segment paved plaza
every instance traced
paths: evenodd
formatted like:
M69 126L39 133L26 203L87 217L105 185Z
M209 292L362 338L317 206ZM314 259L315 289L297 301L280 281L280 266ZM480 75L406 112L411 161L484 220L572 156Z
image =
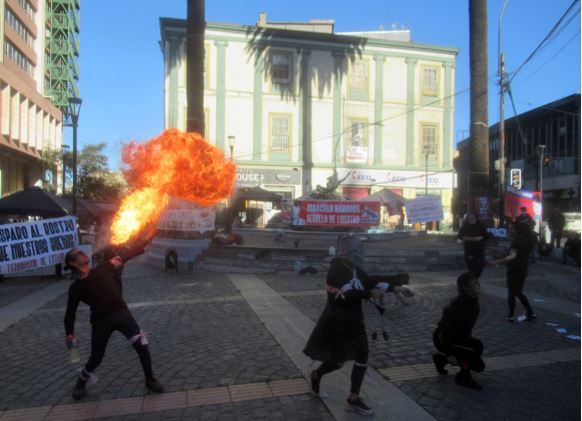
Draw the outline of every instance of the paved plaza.
M69 396L79 369L89 354L90 337L89 310L82 306L77 313L76 333L80 341L81 363L71 365L65 345L63 322L68 281L7 279L0 286L0 420L233 420L340 420L365 419L343 411L343 401L348 393L350 364L322 381L323 398L310 396L305 376L315 365L300 352L325 304L324 275L260 275L204 272L167 273L138 261L127 264L124 275L124 295L139 325L148 334L155 374L167 389L164 395L151 395L146 392L138 358L120 334L113 335L103 362L96 373L100 381L88 387L88 397L77 403ZM506 323L506 293L503 268L487 267L482 278L481 314L473 333L485 343L486 371L474 376L484 389L479 392L454 385L453 368L448 376L438 376L431 361L433 350L431 335L444 307L455 294L456 271L412 273L410 286L416 294L405 305L389 293L384 318L377 318L373 306L365 305L368 333L387 331L389 339L370 340L370 372L363 385L364 399L376 408L376 420L580 420L580 340L567 335L580 336L580 269L553 261L539 261L531 266L525 290L539 318L534 322Z

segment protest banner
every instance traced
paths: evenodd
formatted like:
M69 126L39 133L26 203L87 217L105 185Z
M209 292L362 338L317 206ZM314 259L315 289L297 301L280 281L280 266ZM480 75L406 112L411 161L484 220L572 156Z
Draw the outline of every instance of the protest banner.
M63 263L65 254L71 249L77 247L78 241L75 217L68 216L59 218L46 219L38 221L23 222L0 225L0 274L7 274L20 272Z
M294 225L319 226L365 227L380 225L380 205L379 201L362 202L348 201L301 200L303 201L295 201L294 205L298 212L295 212Z
M193 208L191 209L166 209L162 214L157 224L157 228L161 230L191 231L203 233L215 229L215 222L216 214L213 209L203 208Z
M421 223L439 221L443 219L443 210L440 196L422 196L417 198L406 200L406 204L405 204L407 220L409 224Z

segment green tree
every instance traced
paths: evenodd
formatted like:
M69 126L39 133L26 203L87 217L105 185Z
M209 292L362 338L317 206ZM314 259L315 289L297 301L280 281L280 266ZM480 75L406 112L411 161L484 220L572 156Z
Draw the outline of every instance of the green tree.
M57 188L58 173L62 159L62 153L60 149L51 148L46 144L40 153L41 178L42 184L42 188L47 191L56 192Z
M78 155L78 191L79 197L91 200L98 201L109 202L118 200L125 192L127 185L123 177L120 172L115 172L109 169L107 157L104 153L106 143L86 144Z

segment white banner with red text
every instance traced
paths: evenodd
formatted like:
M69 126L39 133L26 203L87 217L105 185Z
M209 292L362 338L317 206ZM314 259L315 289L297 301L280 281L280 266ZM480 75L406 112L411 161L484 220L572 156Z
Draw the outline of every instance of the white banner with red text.
M369 202L362 201L358 202L354 201L334 201L312 200L294 201L294 205L299 212L294 212L294 225L319 226L365 227L376 226L380 224L380 202L371 201Z
M71 249L77 247L78 242L76 217L69 216L65 217L46 219L37 221L23 222L0 225L0 274L8 274L31 270L63 263L65 254Z

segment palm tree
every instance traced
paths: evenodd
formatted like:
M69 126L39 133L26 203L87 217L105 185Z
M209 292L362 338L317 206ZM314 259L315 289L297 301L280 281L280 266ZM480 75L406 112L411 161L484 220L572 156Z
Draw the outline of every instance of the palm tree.
M204 49L205 15L205 0L188 0L187 13L187 36L186 45L187 67L187 131L200 133L203 137L205 132L204 121L204 60L205 56Z
M468 211L474 210L475 198L489 195L489 156L488 121L488 83L487 26L487 0L469 0L470 34L470 75L471 79L470 86L470 119L471 123L470 130L470 151Z

